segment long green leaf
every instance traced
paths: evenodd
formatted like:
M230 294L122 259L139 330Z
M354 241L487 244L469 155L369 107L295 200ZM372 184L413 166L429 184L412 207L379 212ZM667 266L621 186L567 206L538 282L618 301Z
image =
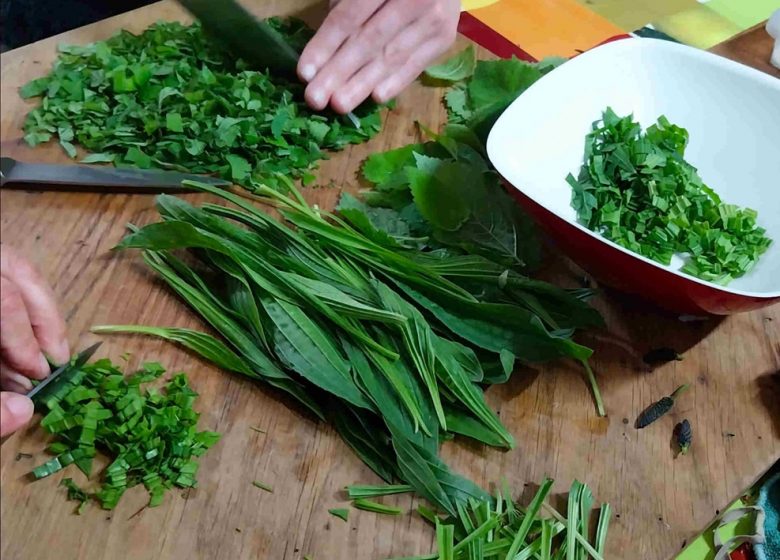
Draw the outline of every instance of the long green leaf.
M576 538L579 533L580 523L579 519L580 513L580 503L584 485L580 481L574 480L571 486L568 498L567 535L566 543L567 545L567 560L576 560L577 556L578 544Z
M409 485L404 484L402 485L382 485L378 486L374 485L351 485L346 488L349 499L370 498L411 492L415 491L413 487Z
M434 345L434 335L421 313L383 283L376 281L374 285L384 306L389 310L404 317L407 321L400 326L406 350L427 390L442 429L446 430L446 421L437 383L435 370L436 352Z
M434 422L429 418L416 395L414 380L401 360L391 363L381 356L372 354L370 350L362 350L342 337L341 343L352 367L356 382L375 405L376 409L382 411L382 417L411 439L422 445L423 437L419 431L420 425L425 426L428 433L436 433L428 425ZM423 438L430 441L435 449L439 443L431 438Z
M533 499L526 510L523 520L514 537L509 550L506 556L506 560L514 560L524 543L532 524L536 519L536 517L553 484L553 480L549 478L545 478Z
M439 560L454 560L455 556L454 551L454 526L450 524L444 524L437 521L436 530L438 555Z
M451 343L435 335L432 335L438 364L436 371L437 376L453 394L459 403L466 408L501 439L504 446L510 449L514 447L514 438L506 429L492 410L485 402L483 393L477 386L472 383L467 374L454 355L450 350Z
M602 504L600 509L596 535L596 551L603 556L605 552L606 541L608 529L612 511L610 504Z
M354 383L351 375L349 363L345 360L333 339L299 307L285 302L262 299L262 306L275 325L274 338L275 352L286 365L314 384L358 407L373 410L374 408Z
M257 379L261 377L238 355L220 341L212 336L202 332L184 328L158 327L131 325L101 325L94 326L89 330L96 334L139 334L158 337L167 340L178 343L219 367L226 370L242 374Z

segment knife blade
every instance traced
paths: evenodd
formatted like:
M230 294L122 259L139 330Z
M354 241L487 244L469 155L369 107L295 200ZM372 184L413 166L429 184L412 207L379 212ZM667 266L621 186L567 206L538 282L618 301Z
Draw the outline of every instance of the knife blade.
M269 25L267 21L258 19L250 13L236 0L177 0L181 5L200 21L204 29L210 33L232 53L259 69L267 68L295 79L297 64L301 54L286 42L283 36ZM346 116L359 131L362 127L360 119L351 111Z
M168 190L181 192L191 190L181 185L182 180L194 180L216 186L230 186L231 182L213 177L155 169L151 170L129 168L97 167L82 165L63 165L22 162L3 156L0 160L0 187L17 186L23 188L47 189L52 187L61 190L93 190L104 192L109 189L113 192L148 192L155 193Z
M59 367L44 380L27 393L27 397L32 399L45 388L57 380L62 379L64 374L71 371L75 371L81 368L94 354L103 342L99 342L94 344L78 354L68 362Z
M283 37L265 21L257 19L235 0L178 0L181 5L200 21L204 29L218 39L233 54L259 69L269 68L273 71L291 76L295 76L299 53L285 41Z

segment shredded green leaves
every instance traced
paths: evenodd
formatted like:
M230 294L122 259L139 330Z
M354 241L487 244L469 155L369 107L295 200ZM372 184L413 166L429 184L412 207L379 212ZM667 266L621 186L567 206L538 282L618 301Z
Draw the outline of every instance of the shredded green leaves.
M175 374L162 391L152 388L142 390L140 386L161 377L166 371L157 363L145 363L141 370L127 376L106 358L83 367L43 399L41 405L47 412L41 421L41 426L56 437L47 450L57 456L32 470L35 479L44 478L74 463L88 478L92 473L93 459L99 451L108 456L111 462L100 474L99 486L96 492L89 495L68 478L61 483L68 488L68 499L80 501L79 514L89 497L96 499L104 509L113 509L126 490L142 483L150 494L149 508L161 504L166 490L175 485L184 488L196 486L197 458L219 440L219 434L207 431L197 432L196 427L199 416L192 407L197 395L190 387L184 374Z
M29 113L24 126L26 143L33 146L56 138L71 158L76 158L76 144L91 152L82 162L146 168L167 168L203 174L216 174L254 191L260 184L276 185L275 172L302 179L306 185L315 179L308 171L330 150L365 141L381 129L379 108L370 102L357 109L358 122L330 113L316 114L303 101L303 85L296 81L251 68L227 54L203 32L199 24L188 26L175 22L158 22L137 36L125 30L110 39L83 46L61 46L58 60L50 74L26 84L19 92L23 98L41 97L39 105ZM271 18L268 22L299 51L313 34L300 20Z
M570 175L567 180L573 188L572 203L580 221L590 229L628 249L665 265L670 265L675 254L683 259L682 271L698 278L724 285L750 271L771 243L764 228L757 226L757 211L726 203L704 182L694 167L685 161L684 156L689 137L685 129L671 123L663 116L644 132L631 116L619 117L611 108L607 108L586 139L584 163L577 179Z

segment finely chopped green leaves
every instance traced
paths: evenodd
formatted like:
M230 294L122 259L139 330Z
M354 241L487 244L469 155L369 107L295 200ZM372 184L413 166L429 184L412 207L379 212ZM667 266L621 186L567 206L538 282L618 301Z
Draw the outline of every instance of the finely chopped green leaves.
M41 405L47 412L41 421L41 426L56 437L47 449L57 456L32 470L35 479L45 478L73 463L88 477L92 474L93 459L99 451L108 456L111 462L100 474L99 487L94 494L88 494L69 479L62 480L68 491L68 498L80 501L79 513L88 499L93 496L105 509L114 509L125 490L142 483L150 494L149 507L161 504L166 490L174 486L186 488L196 486L197 459L219 440L219 434L195 429L200 415L191 408L197 395L190 387L185 374L175 374L162 391L152 388L142 390L141 385L154 381L166 372L158 363L145 363L140 370L128 376L106 359L83 366L66 384L47 396Z
M205 35L198 24L187 26L174 22L158 22L139 35L124 31L107 40L84 46L62 46L52 73L29 83L19 90L23 98L41 97L40 104L28 114L24 127L26 141L33 146L56 138L70 157L76 157L75 144L93 153L82 161L89 163L111 162L119 166L171 168L196 173L215 174L253 190L261 183L276 185L276 171L309 182L315 178L306 172L329 150L364 141L379 131L381 124L378 106L368 103L356 110L359 128L349 119L330 113L314 114L303 101L303 84L251 68L225 53ZM297 20L270 19L271 23L295 46L303 45L312 32Z
M619 117L608 107L586 138L585 161L577 179L570 175L567 180L573 188L572 203L582 223L618 244L655 261L669 265L674 255L680 255L686 261L681 270L696 277L724 285L749 271L772 242L758 225L756 211L726 203L702 181L695 168L683 159L689 136L686 130L671 123L663 116L644 132L631 116Z

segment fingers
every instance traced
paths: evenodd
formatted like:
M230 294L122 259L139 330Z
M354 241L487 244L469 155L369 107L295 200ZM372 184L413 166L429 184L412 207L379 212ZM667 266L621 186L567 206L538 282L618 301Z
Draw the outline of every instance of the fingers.
M4 248L2 256L2 275L6 280L10 280L16 287L26 310L35 337L41 350L47 354L57 363L66 363L70 356L70 350L67 342L65 325L57 306L54 295L48 284L40 274L30 263L13 252Z
M350 2L346 1L336 3L315 35L302 52L298 65L298 73L301 80L308 82L312 80L323 66L328 62L345 41L351 35L365 23L383 3L383 0L362 0Z
M429 63L448 48L455 38L461 3L457 0L341 0L331 2L332 10L320 29L304 50L298 68L301 79L308 82L305 95L308 104L318 111L330 104L338 113L346 113L352 110L371 94L375 99L389 100L415 79Z
M0 362L0 388L4 391L9 391L22 394L29 392L33 387L31 382L28 377L13 370L4 364Z
M7 366L13 370L33 378L42 379L50 372L49 367L33 331L32 324L20 290L14 282L4 276L0 278L0 315L3 324L0 330L0 349L3 361Z
M431 61L448 48L448 44L438 39L434 39L427 42L413 53L406 64L398 68L375 87L372 93L372 98L378 103L385 103L397 96L424 71Z
M343 114L352 111L364 100L370 96L376 87L388 77L392 75L409 62L413 54L425 41L429 39L432 33L425 19L419 19L389 42L384 48L381 56L377 57L341 86L331 97L331 104L334 110Z
M7 392L2 392L0 395L0 437L3 437L17 430L26 424L31 418L33 414L34 408L32 401L25 396Z
M321 110L327 106L336 90L342 87L369 62L381 59L384 47L390 43L394 37L403 34L404 29L417 19L420 7L416 0L396 0L387 3L368 20L363 26L356 30L328 61L322 66L306 88L305 96L307 101L314 109Z

